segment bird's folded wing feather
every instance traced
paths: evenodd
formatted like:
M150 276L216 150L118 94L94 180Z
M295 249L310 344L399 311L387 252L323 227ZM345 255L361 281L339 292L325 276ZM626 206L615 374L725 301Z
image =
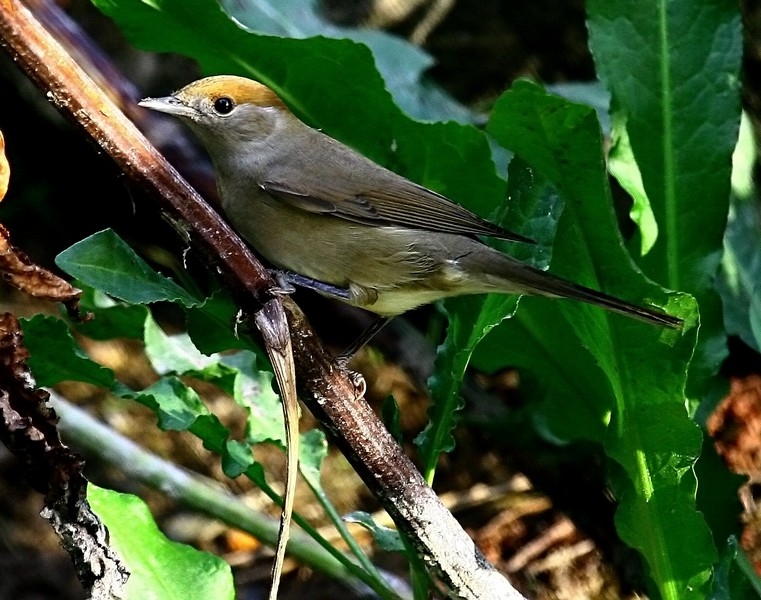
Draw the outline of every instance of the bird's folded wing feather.
M367 190L351 195L332 188L324 182L310 182L309 192L275 181L264 181L260 187L274 198L306 211L329 214L355 222L371 225L396 225L438 232L466 235L481 235L522 242L533 243L530 239L506 230L477 216L473 213L434 192L407 180L400 178L399 182L381 187L368 183Z

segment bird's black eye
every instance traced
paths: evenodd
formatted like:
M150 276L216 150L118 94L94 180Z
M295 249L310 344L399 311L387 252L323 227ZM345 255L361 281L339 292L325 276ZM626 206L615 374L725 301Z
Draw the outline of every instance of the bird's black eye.
M228 97L218 97L214 102L214 109L218 114L222 115L226 115L230 113L235 106L233 100Z

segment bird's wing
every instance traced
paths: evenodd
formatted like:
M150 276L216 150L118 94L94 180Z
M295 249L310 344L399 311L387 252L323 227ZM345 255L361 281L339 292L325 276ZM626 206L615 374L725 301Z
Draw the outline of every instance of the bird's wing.
M509 231L485 220L443 196L400 177L392 181L366 182L367 189L353 195L332 188L324 182L311 180L308 192L276 181L266 181L260 184L261 188L275 198L306 211L329 214L355 222L373 225L396 225L438 232L466 235L481 235L528 243L535 243L530 239Z

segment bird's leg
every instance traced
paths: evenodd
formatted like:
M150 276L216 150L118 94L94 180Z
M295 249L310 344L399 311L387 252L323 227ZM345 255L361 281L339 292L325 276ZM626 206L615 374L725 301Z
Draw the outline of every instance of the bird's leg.
M275 293L289 294L295 291L295 286L312 290L326 296L345 301L350 298L350 293L349 289L336 286L293 272L277 270L271 272L279 287L272 290Z
M351 289L338 287L297 273L287 271L273 270L272 274L278 285L272 292L286 294L294 293L296 286L312 290L326 296L351 303L360 306L373 302L378 298L374 290L355 286ZM366 329L360 335L351 345L335 357L340 364L345 366L351 358L357 352L365 345L390 321L392 317L379 317Z
M393 317L379 317L371 323L349 347L336 356L336 360L341 364L346 365L351 358L355 354L375 336Z

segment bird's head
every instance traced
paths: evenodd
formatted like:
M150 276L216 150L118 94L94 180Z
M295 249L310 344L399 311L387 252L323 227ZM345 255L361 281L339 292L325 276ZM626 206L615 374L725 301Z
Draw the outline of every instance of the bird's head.
M276 130L281 123L294 118L284 103L271 89L260 83L243 77L223 75L204 78L191 83L169 96L160 98L147 98L140 101L140 106L180 117L199 136L213 157L217 153L264 141Z

